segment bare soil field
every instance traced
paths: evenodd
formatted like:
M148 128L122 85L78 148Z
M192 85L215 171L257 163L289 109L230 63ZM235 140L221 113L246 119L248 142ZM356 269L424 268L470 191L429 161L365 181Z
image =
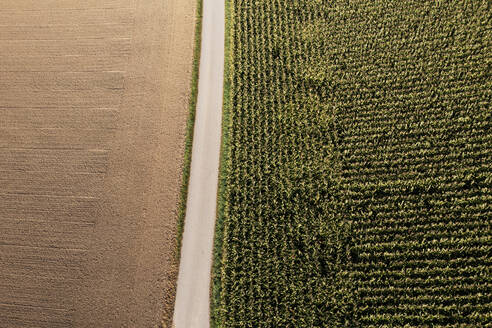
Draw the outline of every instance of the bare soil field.
M169 325L171 319L177 274L176 248L177 214L180 191L194 43L195 0L2 0L0 4L0 327L156 327Z

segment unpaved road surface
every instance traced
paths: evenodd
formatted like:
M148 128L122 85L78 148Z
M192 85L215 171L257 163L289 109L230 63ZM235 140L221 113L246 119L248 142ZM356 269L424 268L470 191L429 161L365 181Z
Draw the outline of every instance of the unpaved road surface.
M223 88L224 60L224 31L225 25L224 0L203 0L203 11L201 53L197 106L195 124L191 168L187 204L187 210L185 222L174 317L175 328L194 328L209 327L210 315L210 287L213 243L216 211L219 163L221 139L222 106Z
M176 247L177 218L176 213L180 189L194 40L195 0L0 0L0 328L33 327L156 327L170 322L177 278Z

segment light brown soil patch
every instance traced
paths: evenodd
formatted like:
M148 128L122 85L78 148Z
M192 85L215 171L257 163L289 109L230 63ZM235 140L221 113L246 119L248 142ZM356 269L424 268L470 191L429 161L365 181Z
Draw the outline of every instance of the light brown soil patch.
M177 273L176 252L177 212L180 191L194 41L195 0L2 0L0 4L0 327L156 327L169 324L172 314Z

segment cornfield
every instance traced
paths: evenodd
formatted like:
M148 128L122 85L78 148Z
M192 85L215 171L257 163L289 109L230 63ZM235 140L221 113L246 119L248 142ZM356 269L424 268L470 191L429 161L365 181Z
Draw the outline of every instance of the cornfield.
M234 0L230 4L231 71L227 78L230 83L229 140L222 198L224 202L214 289L218 297L213 308L214 323L221 327L492 327L492 112L490 108L492 48L491 1L465 1Z

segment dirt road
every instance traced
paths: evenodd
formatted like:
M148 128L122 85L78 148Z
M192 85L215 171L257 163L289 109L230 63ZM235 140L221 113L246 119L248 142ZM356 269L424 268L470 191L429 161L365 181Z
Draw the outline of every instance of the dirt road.
M0 5L0 328L27 327L156 327L170 322L177 278L176 250L177 210L180 189L194 40L195 0L1 0Z
M209 327L210 287L213 242L216 211L221 130L224 62L224 0L203 0L203 11L201 53L197 108L196 113L191 167L187 206L180 265L174 319L175 328L192 328Z

